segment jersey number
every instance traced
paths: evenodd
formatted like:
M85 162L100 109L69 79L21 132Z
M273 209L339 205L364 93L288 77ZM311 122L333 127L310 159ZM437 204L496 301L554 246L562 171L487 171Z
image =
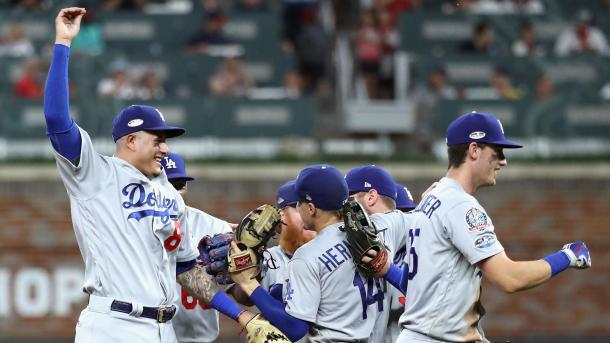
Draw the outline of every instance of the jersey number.
M172 251L176 249L180 244L182 236L181 225L180 221L174 221L174 230L172 233L172 235L167 238L164 242L164 246L167 251Z
M198 303L201 308L205 310L210 308L210 306L200 301L191 295L184 289L182 287L181 292L181 297L182 303L185 309L190 310L194 309L197 305Z
M414 244L416 240L414 238L419 237L420 233L420 229L416 228L415 230L409 228L408 237L409 235L410 244L408 269L409 270L408 275L408 279L411 280L416 276L418 269L418 257L416 249Z
M358 272L356 272L353 281L353 285L359 288L362 304L362 319L367 319L367 306L377 303L377 308L379 312L383 311L383 306L384 292L382 287L381 282L378 278L371 278L367 279L367 283L365 286L364 281ZM376 288L377 293L373 294L373 288Z

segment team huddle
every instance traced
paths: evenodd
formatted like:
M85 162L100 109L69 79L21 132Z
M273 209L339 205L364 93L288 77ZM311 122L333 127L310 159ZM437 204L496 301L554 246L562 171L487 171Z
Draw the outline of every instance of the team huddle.
M479 188L495 185L498 171L508 164L503 150L523 147L506 138L500 121L491 114L475 112L464 114L449 124L446 133L449 164L447 174L426 191L417 205L405 186L397 183L386 169L373 165L362 165L343 173L329 164L308 165L278 188L274 206L264 205L252 211L238 224L232 224L188 205L188 183L195 180L187 174L184 159L170 150L166 140L186 133L183 128L168 125L160 111L147 105L132 105L123 109L112 122L112 136L117 148L113 157L98 154L87 132L76 124L69 113L68 66L71 43L79 31L85 9L73 7L61 10L56 19L56 39L45 91L44 114L59 173L69 195L73 225L85 267L84 291L90 296L76 327L75 342L212 342L219 336L219 313L228 316L245 328L249 342L489 342L479 322L485 312L480 300L482 277L509 294L535 287L570 267L581 269L591 267L590 254L584 242L569 243L552 255L533 261L511 261L496 234L492 219L473 195ZM278 244L269 248L269 238L277 234ZM260 313L254 313L241 307L255 305Z

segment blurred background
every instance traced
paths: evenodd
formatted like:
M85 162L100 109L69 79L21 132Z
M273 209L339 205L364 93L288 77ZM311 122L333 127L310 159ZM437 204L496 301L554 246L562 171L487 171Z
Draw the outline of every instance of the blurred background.
M458 115L473 110L490 112L501 119L507 134L527 147L508 153L509 167L500 172L498 186L480 191L479 199L493 219L500 239L512 259L536 259L559 249L565 242L586 240L594 257L592 270L566 272L535 290L508 296L486 284L483 295L487 313L483 324L489 337L497 342L610 342L610 127L610 0L106 0L92 1L0 0L0 219L0 342L68 342L73 340L75 322L87 299L81 289L83 266L70 221L67 195L58 177L44 129L42 96L54 38L54 18L60 8L76 4L89 10L72 49L70 64L71 115L89 132L101 153L112 154L111 121L120 109L135 102L156 106L169 122L187 128L187 135L170 141L171 149L186 157L189 173L198 178L189 187L192 205L234 223L259 203L273 201L276 188L308 164L325 161L345 171L358 164L375 163L389 170L398 181L407 185L418 201L420 193L446 172L444 129ZM220 342L244 342L244 336L229 320L222 321Z

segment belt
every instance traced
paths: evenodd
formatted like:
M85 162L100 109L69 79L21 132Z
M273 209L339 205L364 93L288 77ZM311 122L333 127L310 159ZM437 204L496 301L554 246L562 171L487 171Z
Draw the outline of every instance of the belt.
M149 307L143 306L142 311L139 317L143 317L153 319L160 323L164 323L170 321L176 313L176 306L172 305L171 306L159 307ZM130 314L132 314L133 308L131 303L115 300L113 300L110 307L111 311L115 311Z

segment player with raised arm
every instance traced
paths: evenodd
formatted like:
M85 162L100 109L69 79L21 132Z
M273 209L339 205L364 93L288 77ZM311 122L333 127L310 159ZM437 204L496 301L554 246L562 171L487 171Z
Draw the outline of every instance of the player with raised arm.
M86 12L85 8L72 7L62 9L56 18L56 36L52 60L45 88L44 112L48 136L52 144L60 175L69 195L72 219L76 237L85 265L85 279L83 289L89 296L88 306L81 313L76 329L75 342L176 342L176 336L170 321L177 310L173 304L177 299L175 280L200 300L236 320L249 331L259 325L254 314L243 310L228 297L206 272L196 265L197 250L190 238L183 200L169 182L161 166L161 161L169 150L166 139L184 134L184 129L168 125L159 111L149 106L133 105L122 110L113 120L112 133L116 146L115 156L109 157L96 153L88 133L76 125L69 113L68 80L68 63L71 43L78 33L82 17Z
M307 334L307 342L367 342L383 302L383 291L380 284L371 279L364 278L356 269L348 249L341 214L341 209L348 196L347 184L340 171L331 166L322 164L305 167L297 177L295 186L299 199L297 207L306 228L317 232L317 237L298 248L288 265L287 276L283 283L283 302L275 299L252 277L252 273L247 270L232 274L234 280L250 297L267 319L294 341L302 338ZM233 251L240 250L234 244Z
M178 341L182 343L191 342L213 342L219 336L219 313L207 304L200 301L177 284L177 289L179 296L176 305L179 309L172 322ZM186 209L186 219L188 223L189 233L193 242L199 242L207 236L212 237L217 241L221 240L230 242L233 236L231 227L229 223L208 214L187 204ZM170 151L162 160L162 165L169 181L180 194L187 203L188 201L188 182L195 180L187 174L185 162L181 156Z
M409 231L409 270L405 273L393 265L387 264L378 272L395 285L401 280L407 279L405 312L399 320L402 330L397 342L488 342L480 325L484 310L480 300L482 276L507 293L525 290L538 286L557 274L571 267L581 269L591 267L591 258L585 243L579 242L566 244L563 249L543 259L531 261L513 261L508 257L496 236L492 220L473 195L479 188L496 185L497 172L508 164L503 149L521 148L521 145L505 138L502 126L498 119L489 114L473 112L461 116L450 124L446 133L449 161L448 173L427 194L413 211L414 215ZM361 260L366 263L372 259L364 255ZM376 253L369 250L368 255L375 257Z

